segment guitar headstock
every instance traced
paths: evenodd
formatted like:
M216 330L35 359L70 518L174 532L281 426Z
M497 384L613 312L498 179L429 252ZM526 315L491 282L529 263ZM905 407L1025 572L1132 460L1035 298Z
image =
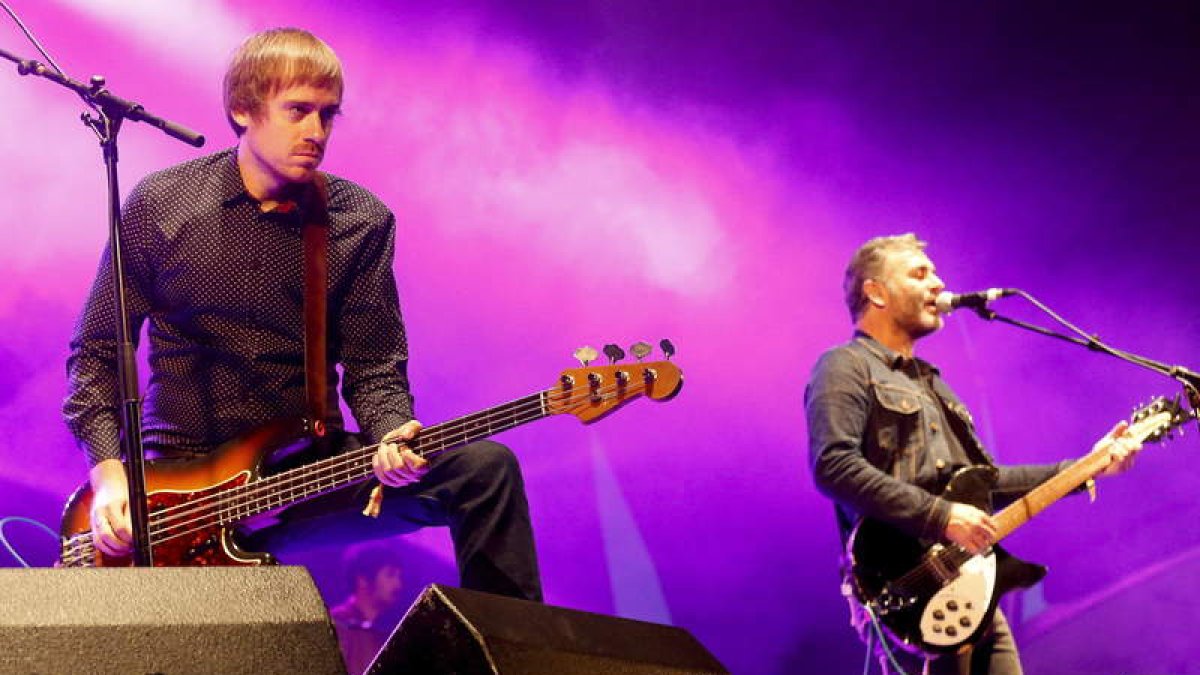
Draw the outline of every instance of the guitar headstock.
M1180 404L1178 399L1169 399L1165 397L1158 397L1148 404L1135 410L1130 420L1129 434L1141 442L1157 442L1169 436L1170 432L1195 417L1195 413L1185 410Z
M654 400L663 401L671 399L680 391L683 381L682 373L676 365L668 361L640 362L592 367L591 365L562 371L558 384L547 392L547 404L551 414L564 413L573 414L585 423L594 421L628 401L644 395Z

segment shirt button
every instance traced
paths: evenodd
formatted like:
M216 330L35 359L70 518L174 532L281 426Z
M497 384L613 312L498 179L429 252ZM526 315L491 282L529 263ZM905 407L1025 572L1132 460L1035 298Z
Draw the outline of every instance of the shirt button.
M931 424L930 422L930 429L936 433L939 429L938 425L936 422L932 422Z
M936 469L941 470L946 467L946 461L943 459L938 459L935 463Z

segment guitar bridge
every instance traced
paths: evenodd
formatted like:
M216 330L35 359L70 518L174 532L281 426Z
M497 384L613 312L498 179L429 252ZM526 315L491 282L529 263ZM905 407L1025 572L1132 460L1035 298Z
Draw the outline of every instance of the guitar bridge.
M913 597L907 597L893 592L890 587L886 587L877 596L868 603L873 612L880 616L884 616L891 612L903 610L916 602L917 598Z

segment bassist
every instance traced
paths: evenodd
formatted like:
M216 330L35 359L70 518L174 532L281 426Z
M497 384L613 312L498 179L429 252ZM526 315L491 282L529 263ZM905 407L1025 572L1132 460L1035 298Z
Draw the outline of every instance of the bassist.
M425 525L448 525L464 587L533 600L542 599L532 532L520 469L510 450L490 440L426 461L403 445L417 433L406 372L408 352L393 273L395 217L372 193L347 180L318 172L343 98L342 64L327 44L302 29L272 29L249 37L235 53L224 78L225 113L238 138L236 147L149 175L127 197L122 220L133 336L148 322L150 376L142 422L147 455L165 463L207 457L218 446L275 420L309 417L312 429L324 428L325 452L336 452L361 442L386 441L373 456L374 475L387 487L379 520L359 516L369 492L351 486L277 513L276 522L255 532L249 547L274 551L319 542L327 535L380 538ZM115 559L129 553L130 530L125 472L119 455L112 274L106 253L71 342L64 416L90 464L92 540L100 556ZM337 402L340 375L341 393L361 430L361 437L346 434ZM322 230L324 242L310 247L306 233ZM327 306L312 313L321 323L308 322L314 296ZM323 261L326 269L317 276L307 275Z
M856 329L852 341L823 353L815 366L805 394L811 467L817 488L833 500L844 545L855 526L865 518L884 523L914 540L955 544L976 555L987 550L997 539L997 525L986 510L940 496L954 472L968 466L995 466L975 433L972 417L932 364L913 355L916 341L939 330L944 325L934 300L944 287L921 242L912 234L871 239L855 253L844 275L845 299ZM991 626L957 652L931 658L890 638L891 647L877 652L883 672L894 672L896 664L906 672L1007 675L1022 673L1016 646L1003 613L996 611ZM1000 499L1019 497L1073 462L1041 465L997 466L993 494ZM1111 463L1100 475L1116 474L1129 466L1140 445L1128 435L1123 421L1096 444L1110 449ZM843 586L854 612L853 622L864 640L884 633L854 597L850 580Z

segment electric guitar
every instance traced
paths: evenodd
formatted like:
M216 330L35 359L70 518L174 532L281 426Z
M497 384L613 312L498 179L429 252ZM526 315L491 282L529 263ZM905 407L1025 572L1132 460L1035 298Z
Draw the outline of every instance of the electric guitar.
M1046 568L1020 560L996 546L977 556L958 545L921 542L880 521L865 518L852 532L847 543L851 583L856 600L877 617L896 645L912 653L933 655L956 652L976 640L990 624L1000 596L1013 589L1030 587L1044 577ZM1000 541L1036 515L1101 472L1110 463L1106 448L1090 453L993 516ZM991 513L991 492L999 476L996 467L976 466L962 469L953 476L940 496ZM1129 435L1141 442L1157 441L1196 413L1183 411L1177 402L1161 398L1135 412L1129 428Z
M263 475L263 461L276 451L302 441L309 425L304 419L284 419L269 423L221 446L203 458L184 462L147 462L146 479L150 547L155 566L255 565L274 563L271 554L242 551L232 537L238 523L374 477L371 461L378 446L364 447L271 475ZM562 373L556 386L510 402L423 429L417 438L407 443L415 454L427 458L550 415L568 413L589 424L626 402L642 395L661 402L673 398L682 387L682 372L671 362L661 361L569 369ZM93 494L87 482L68 499L62 521L60 567L131 566L132 557L109 558L94 547L89 516Z

